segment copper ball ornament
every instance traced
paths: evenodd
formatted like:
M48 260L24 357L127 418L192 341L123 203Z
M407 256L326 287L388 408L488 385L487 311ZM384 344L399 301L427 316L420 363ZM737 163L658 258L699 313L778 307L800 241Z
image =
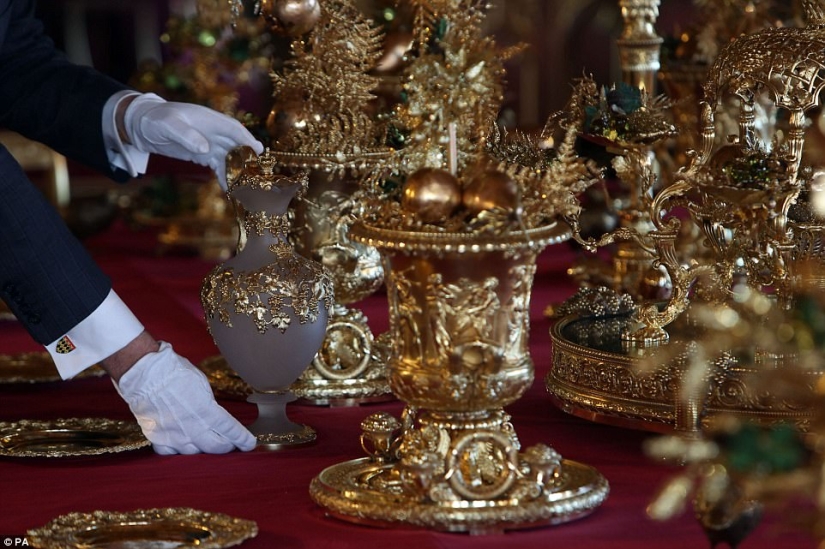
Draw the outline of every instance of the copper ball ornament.
M470 215L474 217L483 211L496 209L517 215L522 214L521 195L520 190L516 181L508 175L502 172L494 170L487 170L472 178L463 190L462 197L462 204Z
M441 169L431 168L422 168L411 174L404 183L401 203L403 210L412 214L421 222L435 224L446 221L455 211L461 203L461 186L457 178L449 172Z
M302 35L310 31L321 18L321 6L319 0L262 0L260 11L276 33L280 32L294 37Z
M313 115L312 110L302 98L298 97L289 97L276 101L273 105L268 116L266 123L266 128L269 135L274 142L288 138L298 132L304 132L313 119Z

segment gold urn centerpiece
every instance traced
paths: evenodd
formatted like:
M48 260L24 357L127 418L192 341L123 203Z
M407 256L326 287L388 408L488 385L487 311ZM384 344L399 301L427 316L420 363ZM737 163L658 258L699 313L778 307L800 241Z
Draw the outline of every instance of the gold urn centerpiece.
M322 266L296 253L289 239L290 226L287 211L290 202L307 182L306 172L290 177L274 173L272 157L267 149L260 157L246 147L230 153L227 162L229 196L240 205L243 242L236 255L213 269L203 281L201 298L210 332L226 363L253 389L249 401L257 404L259 416L249 427L261 445L274 449L308 443L315 439L315 431L310 427L294 423L287 417L286 404L296 398L289 388L311 362L323 341L329 314L333 306L333 290L331 280Z
M563 458L547 444L522 448L505 407L519 399L534 381L534 370L528 347L530 297L537 254L547 246L568 239L571 230L558 221L530 228L503 228L491 231L438 230L425 224L417 229L369 217L353 225L351 238L377 248L386 260L392 344L388 375L393 393L407 404L401 420L378 412L362 422L362 445L368 457L331 466L314 479L310 488L312 497L334 515L349 520L387 526L410 525L440 530L482 533L564 522L590 513L608 495L607 481L591 467ZM399 218L433 218L435 211L449 212L451 200L401 200ZM458 180L445 171L427 170L424 177L408 177L404 195L410 197L430 185L444 186L445 181ZM477 200L468 198L452 207L451 219L468 214ZM509 179L499 172L485 176L494 182ZM499 186L498 197L509 195Z
M383 259L389 309L391 343L387 367L390 389L406 405L400 419L381 411L362 421L361 445L367 456L325 468L310 484L310 494L329 514L349 521L389 527L415 527L480 534L566 522L589 514L605 500L609 489L606 479L592 467L563 458L547 443L522 448L511 418L503 409L519 399L535 380L529 349L529 306L537 255L548 246L569 239L572 230L559 219L576 209L574 196L591 182L587 168L572 152L575 130L568 130L557 151L543 151L538 140L523 139L513 151L508 137L494 128L501 101L502 60L509 55L480 33L486 2L461 0L451 3L415 3L416 52L405 74L405 101L397 105L392 121L399 133L408 136L403 147L364 180L364 214L350 227L350 239L378 250Z

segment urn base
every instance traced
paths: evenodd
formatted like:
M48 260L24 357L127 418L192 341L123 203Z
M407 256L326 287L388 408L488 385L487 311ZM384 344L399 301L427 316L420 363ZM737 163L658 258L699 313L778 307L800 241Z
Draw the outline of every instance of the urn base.
M299 397L298 404L337 407L348 407L396 400L389 386L387 367L392 342L386 333L375 339L368 325L366 316L359 310L336 304L330 317L324 342L310 365L289 389Z
M559 480L552 490L537 497L434 501L406 492L398 485L398 464L386 463L370 458L362 458L333 465L314 478L310 486L310 496L332 516L350 522L372 526L396 528L402 527L419 528L452 532L466 532L472 535L498 534L505 531L561 524L584 517L594 511L607 497L609 489L606 479L594 468L574 461L562 460Z

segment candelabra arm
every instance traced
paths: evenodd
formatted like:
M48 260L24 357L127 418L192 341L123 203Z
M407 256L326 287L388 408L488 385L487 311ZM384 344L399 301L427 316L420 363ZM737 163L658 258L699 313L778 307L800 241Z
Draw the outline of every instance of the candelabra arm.
M572 234L571 238L589 252L594 252L603 247L619 242L626 242L631 241L635 243L644 251L651 254L655 254L655 248L646 235L643 235L631 227L620 227L608 233L603 234L598 238L591 237L585 238L581 237L580 227L577 216L565 216L564 221L569 225L572 230Z
M690 289L697 279L705 275L713 275L715 271L712 265L702 264L682 265L677 258L675 243L678 230L661 231L653 231L649 236L654 241L658 258L655 263L664 267L670 277L672 285L671 296L665 304L655 303L644 304L636 311L632 328L622 334L622 339L637 346L659 345L668 341L669 336L664 327L671 323L686 310L690 302Z

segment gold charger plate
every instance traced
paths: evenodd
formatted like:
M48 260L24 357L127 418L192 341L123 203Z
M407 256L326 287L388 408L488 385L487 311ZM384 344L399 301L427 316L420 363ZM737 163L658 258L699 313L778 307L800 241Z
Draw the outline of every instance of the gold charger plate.
M144 447L150 444L141 431L138 423L100 418L66 418L46 421L30 420L22 420L15 422L0 422L0 456L17 457L64 457L96 455L134 450Z
M36 383L60 381L61 378L51 357L48 352L25 352L27 353L7 354L0 355L0 384L29 383ZM99 365L95 365L76 375L73 379L102 376L105 372Z
M200 549L221 549L237 545L257 535L258 528L255 522L218 513L206 512L190 508L163 508L131 511L126 513L102 511L87 513L72 513L58 517L42 527L27 532L27 538L32 547L43 549L92 549L96 548L119 549L168 549L196 547Z

